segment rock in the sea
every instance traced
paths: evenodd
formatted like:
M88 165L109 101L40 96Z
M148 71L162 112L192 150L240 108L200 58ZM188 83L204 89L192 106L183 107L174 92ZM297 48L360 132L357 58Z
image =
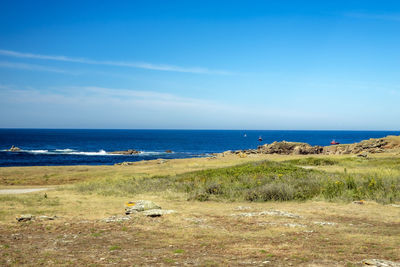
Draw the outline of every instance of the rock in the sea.
M154 203L154 202L146 200L137 200L139 201L129 202L126 204L125 213L127 215L133 213L138 212L155 209L161 209L161 207Z
M15 219L19 222L24 222L32 220L36 219L34 218L36 217L30 214L24 214L26 215L21 215Z
M13 152L17 152L22 150L20 148L13 145L12 145L10 149L9 150L9 151Z
M107 152L110 154L128 155L138 154L141 152L133 149L128 149L130 150L123 151L119 151Z
M171 150L166 150L165 153L173 153L173 151Z
M150 217L159 217L165 214L170 214L175 212L174 210L170 210L154 209L150 209L152 210L147 210L143 212L144 215Z
M375 259L366 259L362 261L362 264L367 266L382 267L400 267L400 263L399 262L395 262L387 260Z

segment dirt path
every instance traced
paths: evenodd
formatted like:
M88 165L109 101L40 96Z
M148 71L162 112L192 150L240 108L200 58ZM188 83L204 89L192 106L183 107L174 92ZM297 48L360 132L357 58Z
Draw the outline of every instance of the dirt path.
M47 190L51 189L53 188L26 188L22 189L0 189L0 194L19 194L35 192Z

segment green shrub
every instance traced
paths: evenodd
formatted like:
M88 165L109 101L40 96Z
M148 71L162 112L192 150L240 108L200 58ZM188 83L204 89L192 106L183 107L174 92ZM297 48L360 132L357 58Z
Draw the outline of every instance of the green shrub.
M299 162L316 165L331 164L337 161L321 158L306 158L301 160L282 162L265 161L240 165L232 167L204 170L186 173L174 176L157 176L146 178L140 178L132 177L128 178L93 180L74 185L73 188L81 192L96 193L104 195L134 195L148 192L161 193L170 190L187 194L188 200L204 201L222 199L233 201L276 201L305 200L317 197L329 200L339 199L347 201L365 199L369 199L384 203L400 201L400 175L392 175L400 173L395 170L397 161L382 158L383 166L393 166L387 170L361 174L347 173L331 173L298 167L296 166ZM346 159L337 160L341 164L345 162L353 164L369 164L369 162L359 163L354 159Z
M278 201L284 201L293 200L294 198L295 193L293 187L287 184L281 183L273 183L271 184L267 184L255 189L249 190L246 195L246 200L253 201L271 201L269 200Z

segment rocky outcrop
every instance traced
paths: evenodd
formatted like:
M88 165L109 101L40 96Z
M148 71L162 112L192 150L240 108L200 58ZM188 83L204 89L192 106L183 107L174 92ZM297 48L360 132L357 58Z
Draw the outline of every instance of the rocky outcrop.
M381 153L391 149L400 148L400 144L397 142L397 138L389 137L374 139L365 140L358 143L328 146L324 147L323 154L331 155L334 154L339 155L343 154L374 153Z
M382 138L365 140L358 143L350 144L343 144L327 146L312 146L306 143L281 141L282 142L274 142L270 144L265 144L255 149L233 151L227 151L220 154L223 156L230 154L235 154L239 155L246 154L246 155L253 154L270 154L293 155L311 155L316 154L333 155L356 154L362 157L367 157L369 153L382 153L396 149L400 150L400 136L389 136Z
M142 152L133 149L129 149L129 150L122 151L118 151L108 152L108 154L126 155L132 155L141 153Z
M322 152L323 148L322 146L312 146L306 143L290 142L283 141L281 142L274 142L271 144L266 144L258 147L258 152L264 154L287 154L285 155L294 154L298 155L305 154L319 154Z
M20 148L13 145L12 145L10 149L7 151L14 152L18 152L22 150Z

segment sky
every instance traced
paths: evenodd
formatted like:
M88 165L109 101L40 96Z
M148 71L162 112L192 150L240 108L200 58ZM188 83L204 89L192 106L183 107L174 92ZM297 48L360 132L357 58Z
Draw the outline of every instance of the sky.
M35 1L1 0L0 5L0 128L163 129L248 129L271 130L400 130L400 1L195 1L72 1Z

